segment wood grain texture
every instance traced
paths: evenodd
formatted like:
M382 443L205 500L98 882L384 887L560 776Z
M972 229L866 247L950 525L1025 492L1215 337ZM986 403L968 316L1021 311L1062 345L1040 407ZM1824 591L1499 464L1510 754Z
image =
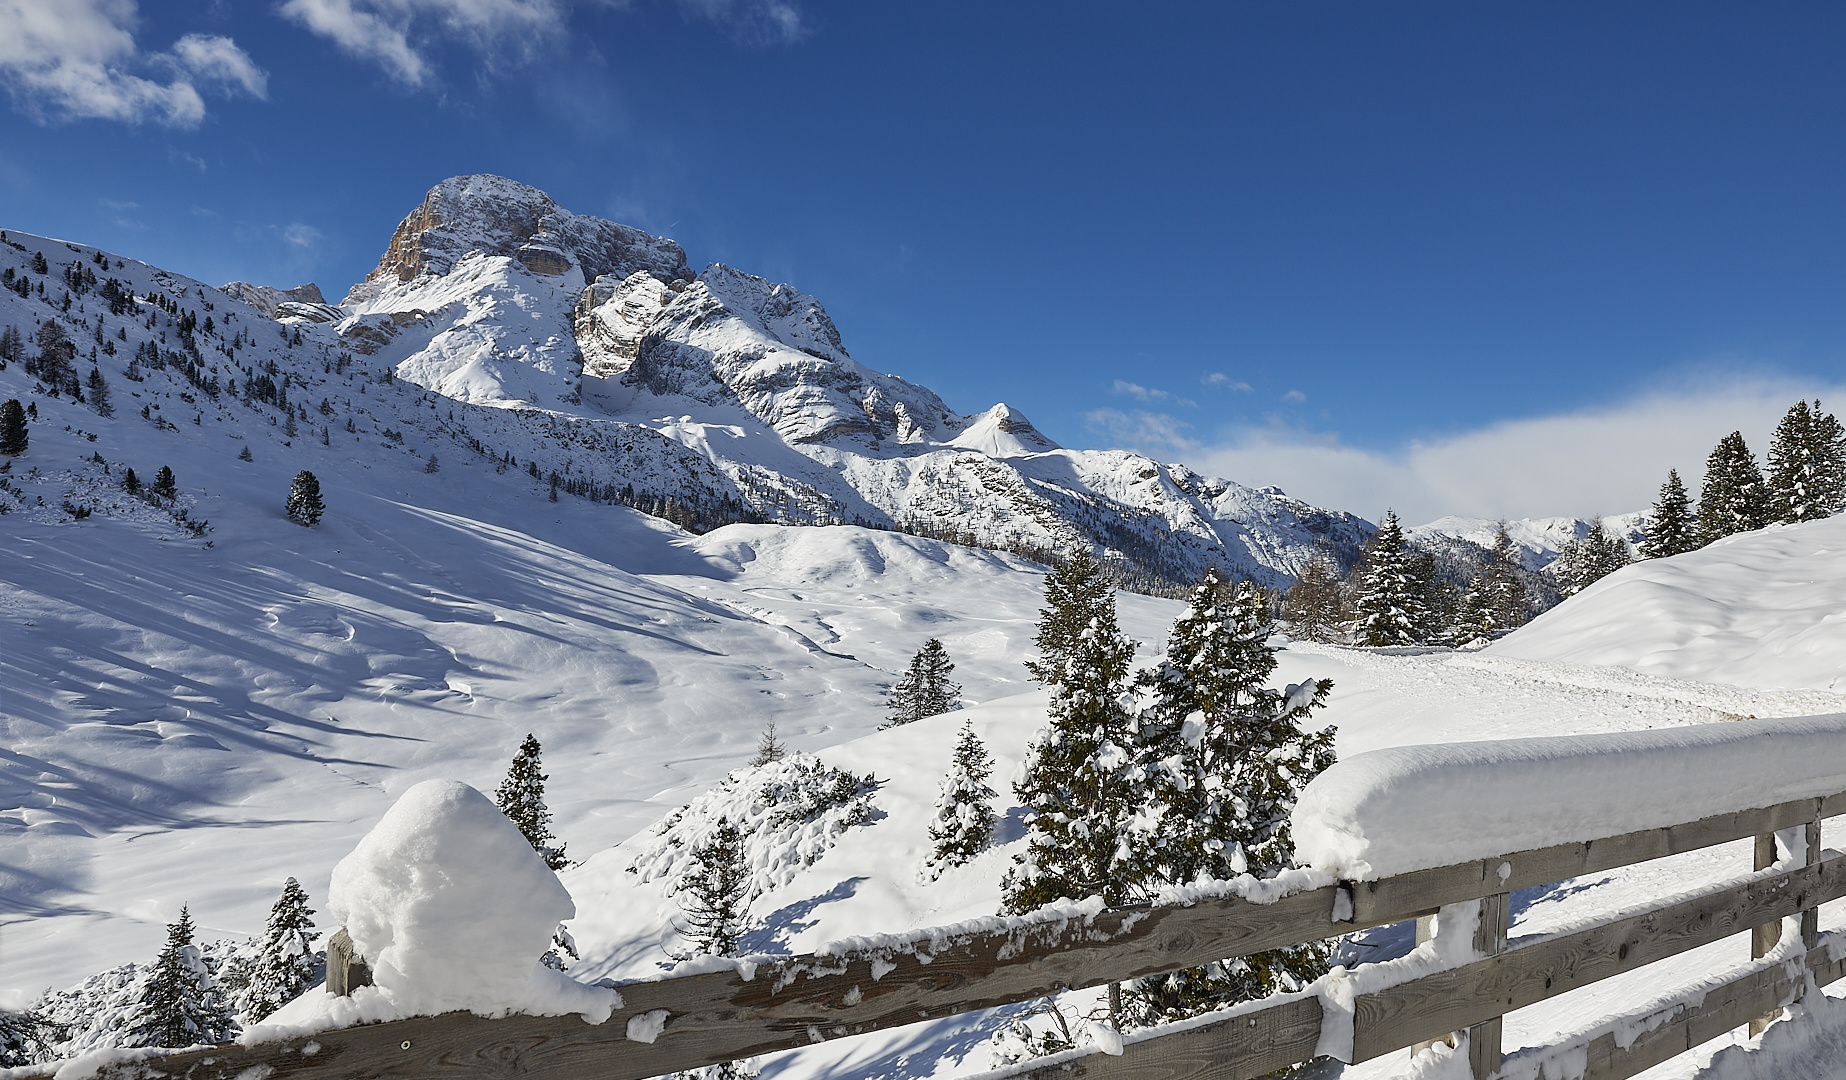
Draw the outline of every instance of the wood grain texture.
M1027 1066L1006 1076L1031 1080L1250 1080L1314 1058L1323 1013L1317 997L1300 998L1216 1023L1167 1032L1150 1031L1142 1041L1127 1043L1120 1057L1093 1053L1043 1066Z
M1511 897L1509 893L1498 893L1481 899L1479 918L1475 929L1474 949L1487 957L1505 953L1508 944L1511 910ZM1503 1017L1495 1016L1468 1027L1470 1067L1474 1080L1484 1080L1500 1071L1502 1061Z

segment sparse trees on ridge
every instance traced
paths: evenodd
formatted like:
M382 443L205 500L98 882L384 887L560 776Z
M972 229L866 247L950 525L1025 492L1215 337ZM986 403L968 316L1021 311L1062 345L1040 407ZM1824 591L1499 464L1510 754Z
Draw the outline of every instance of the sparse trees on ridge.
M496 803L502 811L518 828L549 868L556 870L570 865L563 843L556 843L551 828L552 818L544 799L547 775L542 772L541 745L532 733L528 733L518 749L506 775L496 791Z
M1846 436L1835 416L1822 412L1818 400L1811 405L1805 400L1796 402L1779 422L1766 458L1767 519L1788 524L1821 519L1846 508Z
M888 716L881 729L907 724L928 717L952 711L959 707L961 687L950 679L954 666L940 640L931 637L913 657L905 673L893 687L888 696Z
M1593 519L1587 534L1566 544L1554 562L1555 572L1566 596L1574 595L1604 577L1628 564L1631 560L1627 546L1621 537L1610 534L1605 528L1601 517Z

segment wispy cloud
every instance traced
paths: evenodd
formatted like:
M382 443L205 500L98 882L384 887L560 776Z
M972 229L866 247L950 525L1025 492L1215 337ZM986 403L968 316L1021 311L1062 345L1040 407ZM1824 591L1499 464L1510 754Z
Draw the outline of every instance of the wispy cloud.
M1249 383L1234 379L1222 372L1210 372L1201 379L1203 384L1211 387L1243 392L1249 392L1252 388Z
M1129 448L1166 460L1195 457L1206 450L1201 443L1187 434L1192 428L1191 424L1168 414L1141 409L1127 411L1105 408L1084 413L1084 418L1088 426L1116 447Z
M439 39L463 42L479 50L484 58L526 60L536 46L562 33L570 8L557 0L286 0L280 12L354 57L378 63L387 73L408 86L421 86L434 75L426 51Z
M792 44L809 36L811 31L798 6L788 0L678 0L681 10L689 16L710 22L734 42L750 46L763 47Z
M282 231L283 239L290 244L303 248L314 248L323 238L323 234L317 229L304 223L296 222L285 227Z
M1303 392L1295 389L1291 389L1284 394L1281 400L1288 403L1297 404L1305 402L1307 398Z
M168 53L143 53L134 38L137 10L133 0L5 0L0 3L0 75L18 108L41 121L101 119L133 123L151 122L179 128L195 128L207 114L201 88L225 95L242 93L259 98L266 96L266 75L231 38L194 34L183 36Z
M1179 398L1165 390L1145 387L1130 381L1115 379L1110 392L1116 396L1130 397L1145 403L1168 402L1184 407L1196 407L1197 403L1189 398Z

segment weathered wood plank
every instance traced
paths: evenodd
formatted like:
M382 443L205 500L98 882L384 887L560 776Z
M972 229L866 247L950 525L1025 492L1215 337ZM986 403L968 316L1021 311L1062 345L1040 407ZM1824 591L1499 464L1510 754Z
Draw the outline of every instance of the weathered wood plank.
M1838 803L1837 813L1846 813L1846 792L1825 801L1806 799L1706 818L1696 822L1624 834L1582 843L1573 843L1403 874L1374 882L1351 884L1354 926L1381 925L1427 914L1442 906L1503 891L1514 891L1717 845L1814 821L1819 816L1831 816L1824 806Z
M1846 894L1845 856L1717 891L1681 903L1518 948L1503 954L1359 997L1355 1002L1355 1063L1455 1030L1780 918Z
M1486 956L1498 955L1506 951L1510 926L1511 898L1509 893L1499 893L1482 898L1474 939L1474 950ZM1503 1017L1495 1016L1468 1027L1470 1067L1474 1080L1485 1080L1501 1070Z
M1126 1043L1121 1056L1110 1056L1095 1052L1007 1074L1009 1079L1026 1080L1252 1080L1314 1058L1323 1012L1318 998L1304 997L1214 1023L1166 1031L1156 1028L1137 1034L1137 1041Z
M1584 1080L1624 1080L1741 1026L1748 1019L1774 1009L1793 999L1803 989L1803 975L1790 975L1785 964L1747 974L1706 993L1700 1005L1675 1008L1669 1016L1643 1032L1626 1047L1619 1046L1612 1032L1587 1043L1588 1066ZM1825 986L1846 976L1846 960L1830 961L1824 948L1810 950L1806 961L1817 985ZM1634 1017L1639 1022L1652 1017Z

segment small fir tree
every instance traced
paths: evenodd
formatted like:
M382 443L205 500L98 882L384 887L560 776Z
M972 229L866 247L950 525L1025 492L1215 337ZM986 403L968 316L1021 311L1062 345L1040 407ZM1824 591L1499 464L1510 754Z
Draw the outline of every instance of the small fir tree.
M124 491L131 495L139 495L142 489L142 485L133 468L127 467L121 482Z
M311 917L315 913L308 906L308 897L295 878L289 876L269 915L262 943L241 997L242 1010L249 1024L261 1021L314 985L320 976L322 962L312 947L315 925Z
M1669 557L1694 550L1699 546L1697 517L1685 488L1675 469L1671 469L1646 521L1646 535L1640 545L1641 556L1648 559Z
M29 442L26 414L18 399L8 399L0 405L0 454L15 456L26 452Z
M926 865L926 875L933 880L945 868L964 865L991 842L997 817L991 802L997 793L986 783L992 772L992 759L974 731L971 721L964 721L950 767L939 789L935 817L929 828L929 836L934 846L933 853Z
M432 474L439 471L439 465L437 455L431 452L426 462L423 471L427 474Z
M253 461L253 454L247 443L240 450L237 459L245 462Z
M1026 664L1033 677L1050 691L1048 723L1032 741L1014 789L1028 813L1027 849L1002 883L1004 906L1011 913L1024 913L1055 901L1101 895L1111 907L1127 902L1133 892L1122 871L1126 853L1120 841L1133 808L1130 772L1135 729L1128 698L1135 644L1118 630L1112 584L1090 553L1081 550L1047 577L1037 636L1039 658Z
M541 771L541 747L534 735L528 733L518 750L505 777L497 790L496 801L502 811L518 828L551 869L558 870L570 865L563 844L554 844L555 837L551 830L552 818L544 799L545 783L549 777Z
M4 330L0 332L0 362L12 363L22 361L25 357L24 339L17 325L9 323Z
M1162 886L1232 878L1247 872L1265 878L1295 865L1289 818L1303 786L1334 763L1334 728L1308 730L1313 712L1324 707L1331 680L1311 680L1277 691L1268 685L1276 666L1269 614L1260 592L1248 583L1233 587L1210 571L1169 633L1166 658L1143 682L1153 701L1143 713L1141 761L1146 793L1130 828L1128 845L1134 853L1127 875L1145 898ZM1139 981L1132 996L1137 1020L1161 1023L1303 985L1329 970L1330 951L1316 944L1277 950Z
M768 724L760 735L755 754L749 763L753 767L759 767L781 760L786 754L786 747L777 738L776 725L773 721Z
M122 1046L172 1048L228 1042L239 1029L197 947L192 944L194 928L187 908L183 907L178 921L168 926L168 942L154 963L139 1000L125 1024Z
M748 868L744 858L741 832L722 816L710 837L692 850L694 867L683 880L680 892L684 922L679 931L691 948L680 959L701 955L736 956L747 925Z
M1332 642L1342 637L1343 593L1340 571L1334 561L1323 553L1312 557L1284 596L1284 611L1291 634L1315 642Z
M151 493L163 499L172 499L177 497L177 491L176 478L169 466L163 464L157 473L154 481L150 488Z
M1767 503L1762 475L1740 432L1734 431L1719 441L1708 458L1698 509L1698 534L1701 547L1729 535L1761 528L1767 524Z
M893 727L952 711L959 707L961 687L949 679L955 667L939 639L930 638L912 659L908 668L888 696L888 717L881 729Z
M288 519L305 527L313 527L319 523L325 510L318 481L312 471L302 470L294 477L285 507Z
M1358 644L1373 647L1417 644L1422 640L1427 614L1408 544L1394 511L1387 511L1384 522L1367 546L1359 567L1355 569L1356 586L1354 632Z
M99 367L93 366L87 380L89 402L98 415L108 418L113 416L114 411L107 382Z

